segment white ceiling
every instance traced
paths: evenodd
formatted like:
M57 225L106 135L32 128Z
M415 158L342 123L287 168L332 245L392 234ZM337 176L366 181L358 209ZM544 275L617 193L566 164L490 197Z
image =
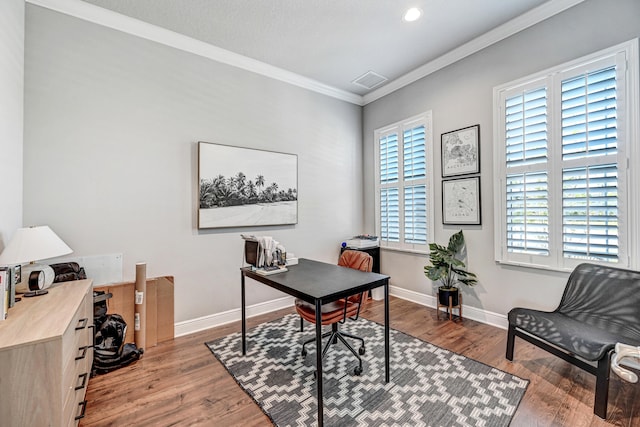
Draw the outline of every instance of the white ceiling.
M389 79L375 90L477 40L502 28L509 28L509 35L533 23L530 19L522 19L523 14L543 19L579 2L574 0L136 0L83 0L88 3L173 31L356 95L366 95L370 90L352 82L370 70ZM404 22L401 17L406 8L417 6L424 11L423 18L413 23Z

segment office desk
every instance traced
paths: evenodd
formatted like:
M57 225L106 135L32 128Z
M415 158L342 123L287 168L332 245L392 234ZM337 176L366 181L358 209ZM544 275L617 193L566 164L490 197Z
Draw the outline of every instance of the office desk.
M385 334L385 382L389 383L389 309L388 288L389 276L373 273L368 273L331 264L305 259L300 259L298 264L289 267L287 272L264 276L252 271L249 267L241 268L241 300L242 322L242 354L246 355L246 319L245 296L245 277L247 277L315 305L316 319L316 354L318 422L319 427L323 425L322 343L321 305L381 286L384 286Z

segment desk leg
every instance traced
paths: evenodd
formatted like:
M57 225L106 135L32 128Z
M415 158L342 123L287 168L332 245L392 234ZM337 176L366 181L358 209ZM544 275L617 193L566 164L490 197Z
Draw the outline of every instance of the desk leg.
M390 349L389 340L390 342L389 333L389 325L390 321L389 316L389 295L388 280L384 283L384 287L385 325L385 381L387 384L390 380Z
M316 322L315 320L316 332L316 380L317 390L318 426L323 427L323 387L322 364L322 307L321 300L316 300L315 303Z
M243 273L241 273L241 315L242 321L241 319L242 325L241 323L242 331L242 355L246 355L246 319L245 296L245 277Z

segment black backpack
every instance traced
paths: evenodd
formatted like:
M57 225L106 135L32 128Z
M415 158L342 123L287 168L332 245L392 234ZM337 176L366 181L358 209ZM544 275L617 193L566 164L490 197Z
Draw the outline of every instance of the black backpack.
M94 361L92 370L93 374L103 374L128 365L134 361L139 359L143 353L143 349L139 349L132 343L124 343L127 328L127 324L121 316L117 314L106 314L107 308L106 300L112 296L101 291L94 291L94 324L96 328L94 343Z

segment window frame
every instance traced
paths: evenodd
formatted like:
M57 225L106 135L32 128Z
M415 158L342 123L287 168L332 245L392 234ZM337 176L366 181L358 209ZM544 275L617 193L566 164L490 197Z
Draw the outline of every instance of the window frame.
M434 193L433 176L433 141L432 112L428 111L417 115L379 128L374 131L374 160L375 172L374 176L375 212L375 234L380 237L380 248L411 253L428 254L428 241L433 240L434 226ZM404 242L404 200L405 188L423 184L426 188L426 216L427 240L425 244ZM403 176L404 160L401 155L403 146L403 135L404 131L424 124L425 152L425 178L409 180L405 181ZM397 188L399 195L400 229L400 242L383 241L381 230L381 189L386 188ZM394 133L398 134L399 157L398 162L398 182L381 184L380 145L380 139Z
M619 228L619 262L605 264L625 268L638 268L640 263L637 259L640 230L639 221L639 196L633 190L631 183L640 182L640 167L630 167L640 163L638 102L640 97L638 39L629 41L496 87L493 91L494 121L494 162L496 174L494 181L494 237L495 259L497 263L561 271L570 271L581 262L599 263L598 261L567 258L563 257L562 236L562 182L563 163L566 170L572 162L562 159L561 87L562 81L589 70L596 71L604 63L616 63L618 78L617 100L619 113L616 126L618 132L616 162L618 169L618 216L621 224ZM548 173L549 211L548 226L550 256L507 252L506 193L506 178L511 172L506 167L505 120L504 101L518 91L541 87L542 81L548 92L547 114L548 150L547 165L542 168ZM539 169L534 165L521 169L531 171ZM579 166L591 164L588 159Z

